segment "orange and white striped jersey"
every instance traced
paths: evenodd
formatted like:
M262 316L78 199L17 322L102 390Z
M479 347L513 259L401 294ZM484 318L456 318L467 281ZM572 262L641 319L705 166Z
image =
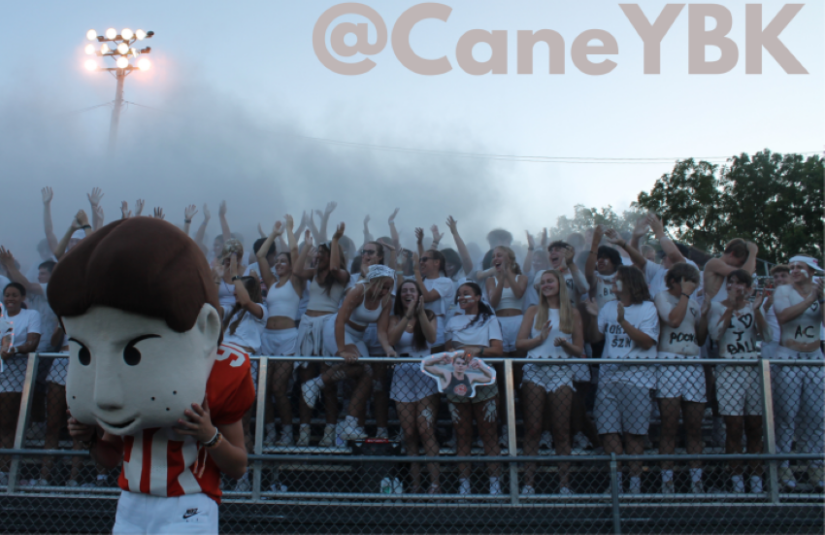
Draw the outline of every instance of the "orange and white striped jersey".
M118 482L120 488L127 491L165 497L172 497L203 492L220 504L220 471L210 456L206 455L205 468L201 474L196 473L195 468L200 444L194 437L181 435L171 428L145 429L136 435L123 437L124 453L123 467ZM240 420L255 400L255 390L250 371L251 367L248 354L235 344L222 344L218 350L217 357L207 382L206 395L213 425L229 425Z

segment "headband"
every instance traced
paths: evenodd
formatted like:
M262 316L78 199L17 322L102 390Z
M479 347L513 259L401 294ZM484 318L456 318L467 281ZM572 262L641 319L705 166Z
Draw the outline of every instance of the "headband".
M816 271L822 272L823 270L818 264L817 260L811 257L802 255L798 255L793 257L789 260L789 264L796 262L804 263Z
M367 280L370 281L374 279L384 277L395 278L395 272L396 271L387 266L378 264L380 265L370 265L366 277Z

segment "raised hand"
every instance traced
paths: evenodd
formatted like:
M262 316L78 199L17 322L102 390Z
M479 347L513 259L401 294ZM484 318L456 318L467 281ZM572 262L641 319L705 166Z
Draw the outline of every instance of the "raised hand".
M393 225L396 217L400 210L400 208L396 208L389 217L387 222L391 225Z
M312 235L310 230L308 229L306 230L305 231L305 240L306 246L311 247L312 247L313 241Z
M203 212L205 220L208 221L211 217L211 213L208 208L207 204L204 204L203 207Z
M647 223L656 236L661 236L664 232L663 224L660 218L656 214L651 212L648 215L646 219Z
M291 232L293 231L294 227L294 222L293 218L290 214L286 214L285 217L286 229Z
M86 226L89 226L88 216L86 214L84 210L79 210L75 217L74 223L76 223L76 230Z
M569 245L565 249L564 257L566 265L571 266L574 262L575 250L573 246Z
M0 264L7 267L13 265L14 265L14 258L11 252L0 245Z
M605 230L602 225L597 225L593 230L593 243L597 243L601 242L602 237L604 236Z
M191 223L192 218L199 212L194 204L192 204L187 207L186 207L184 212L185 220Z
M371 215L367 214L364 219L364 227L365 231L368 231L368 224L370 220L370 216Z
M336 231L333 235L333 240L338 240L344 235L345 229L345 224L346 223L342 222L336 227Z
M94 187L91 193L87 194L87 197L92 207L95 207L99 205L100 201L104 195L103 191L98 187Z
M548 235L548 231L546 227L542 229L541 246L542 248L546 248L548 246L549 242Z
M640 238L644 236L647 232L649 225L648 221L649 217L649 214L637 220L632 235L636 238Z
M618 245L624 245L625 241L621 236L616 230L611 228L611 229L606 230L604 234L607 240L611 243Z
M144 209L145 201L144 199L138 199L136 200L135 209L135 216L141 216L143 209Z
M439 243L445 234L439 233L439 231L437 225L432 225L430 229L432 233L434 243Z
M525 230L526 238L529 250L530 249L535 249L535 242L534 237L528 232L530 231Z
M161 220L165 219L165 215L162 208L160 207L156 207L155 209L154 207L154 212L153 217L157 219L161 219Z
M327 217L335 210L337 206L337 202L333 201L327 204L324 212L323 215Z
M457 221L450 215L447 219L446 224L452 234L457 234L458 232L457 225Z
M413 268L415 272L419 272L420 268L420 260L419 256L417 252L413 252Z
M379 243L386 249L391 252L395 251L396 250L394 246L388 243L384 240L378 240L378 244Z
M225 216L227 212L227 204L225 200L222 200L219 207L219 217L225 217Z
M51 187L45 187L41 189L42 201L44 205L49 205L53 198L53 191Z
M128 202L124 200L121 205L122 219L127 219L131 217L132 217L132 213L129 209Z
M417 227L416 226L415 231L416 240L418 244L423 244L424 232L423 228Z

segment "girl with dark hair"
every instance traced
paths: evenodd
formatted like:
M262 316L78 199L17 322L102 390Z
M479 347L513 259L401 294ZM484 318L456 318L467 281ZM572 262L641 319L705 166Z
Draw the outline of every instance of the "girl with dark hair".
M330 244L320 244L315 254L315 268L306 268L306 262L312 242L311 233L307 230L304 247L297 261L293 265L293 273L304 281L310 280L307 310L300 321L297 338L298 351L301 356L324 356L324 330L326 322L337 312L350 277L346 267L346 259L338 242L345 230L345 226L342 222L337 228ZM337 395L333 390L325 391L326 424L319 446L330 447L335 444L337 405ZM300 365L299 374L304 384L317 375L317 368L305 362ZM309 446L310 432L309 424L302 423L299 434L298 446ZM302 396L300 404L301 421L310 422L312 408L305 404Z
M547 270L541 276L539 285L540 299L539 305L530 307L525 314L518 336L517 345L520 350L528 351L527 357L537 359L561 359L581 357L583 350L583 331L580 313L570 302L563 276L558 270ZM546 408L550 413L551 427L558 455L571 455L570 427L571 413L574 388L573 383L575 374L573 368L567 365L549 365L537 362L525 365L521 389L525 429L524 454L528 456L538 455L539 441L542 433L543 415ZM525 468L523 495L535 494L534 484L536 463L528 463ZM572 494L569 482L569 463L560 463L559 468L560 494Z
M41 337L41 320L38 311L23 308L23 303L27 293L24 285L12 281L3 288L4 318L13 323L13 338L10 345L0 353L5 370L0 375L0 447L10 450L13 446L22 391L26 373L27 362L26 353L36 351ZM0 485L8 485L9 458L4 456L0 458Z
M703 368L699 365L659 366L656 370L657 395L659 399L662 424L659 449L661 455L672 455L675 451L677 431L681 412L686 438L686 449L688 454L701 454L704 446L701 427L706 400L706 382ZM661 330L658 345L658 358L685 360L700 358L705 336L700 337L697 331L700 315L700 304L690 297L700 282L700 274L696 268L686 263L676 263L667 272L665 278L666 290L657 294L653 300L659 315ZM673 461L664 461L662 465L662 494L674 494ZM691 487L693 493L703 493L701 462L690 461Z
M261 346L261 336L265 330L267 310L264 304L259 280L251 276L247 277L239 276L238 255L230 254L230 260L229 273L234 286L236 302L232 309L227 313L223 323L224 333L223 344L234 344L242 348L247 354L254 355L260 354Z
M758 359L761 355L756 343L759 335L768 342L773 338L761 309L763 294L759 292L752 303L747 300L752 294L752 276L744 269L736 269L727 276L726 299L721 302L710 302L704 309L710 336L719 346L719 357L725 359ZM758 368L754 366L737 366L723 365L715 368L717 398L720 414L725 418L726 436L726 453L741 453L743 430L747 438L747 453L762 453L762 398L760 393ZM742 460L730 461L733 491L737 493L745 493L744 469ZM751 462L750 493L759 493L763 491L761 462Z
M499 323L490 307L481 300L481 289L477 284L469 282L460 286L455 299L464 313L450 319L445 330L446 351L463 349L468 357L498 357L503 355L502 333ZM497 433L497 406L498 388L494 383L488 386L478 386L474 397L447 395L456 438L456 452L458 456L469 456L471 451L473 417L478 423L480 436L487 456L495 457L501 453ZM462 462L459 466L459 494L470 494L471 464ZM492 463L487 466L490 479L489 494L501 494L500 464Z
M297 314L304 287L303 281L293 273L292 259L298 257L297 241L293 233L293 218L287 214L286 223L290 252L283 252L275 256L275 275L271 271L268 258L270 248L274 249L274 240L283 233L280 222L276 223L275 227L258 250L257 259L263 280L268 289L266 303L268 313L266 328L262 336L262 354L270 356L290 356L296 353L297 330L294 319ZM282 429L281 438L275 441L276 433L274 421L266 423L266 433L265 440L278 446L290 446L294 444L292 407L290 402L288 388L295 366L291 361L271 361L268 388L275 396L275 402L281 421ZM308 429L310 422L301 420L301 425ZM272 412L268 403L267 410L269 419Z
M656 307L650 300L647 284L641 271L634 267L621 266L613 279L612 294L617 299L607 302L600 310L594 298L587 303L587 310L596 320L591 322L591 340L604 342L603 359L655 359L657 355L657 342L659 338L659 322ZM601 364L594 413L602 445L606 453L641 455L644 451L644 439L648 432L651 409L650 389L655 388L655 374L651 366L636 366L629 364L607 365ZM629 462L630 472L630 493L641 494L642 462ZM621 490L621 472L619 481Z
M437 250L425 250L419 259L417 253L413 258L415 280L423 291L425 307L436 315L438 323L437 337L432 350L435 353L443 351L445 342L444 334L448 302L452 297L453 284L452 280L446 276L446 261L443 255Z
M413 456L419 455L419 443L423 444L426 456L438 456L439 446L435 435L436 417L438 412L439 392L435 383L420 370L419 361L430 353L430 346L436 340L437 322L434 312L425 309L421 289L415 281L405 281L399 288L389 325L388 338L398 356L411 358L414 362L395 364L389 399L394 400L404 436L407 454ZM431 485L428 493L440 493L439 480L440 471L437 463L428 463ZM420 467L415 462L410 468L413 493L418 493L420 488Z

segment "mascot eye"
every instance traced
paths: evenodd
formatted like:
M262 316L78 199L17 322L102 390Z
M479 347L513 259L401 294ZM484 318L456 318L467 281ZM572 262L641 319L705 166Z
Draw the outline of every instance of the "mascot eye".
M78 353L78 359L81 365L88 366L91 361L91 354L89 349L83 344L75 339L71 338L68 340L75 343L80 346Z
M123 357L126 364L130 366L135 366L139 364L142 356L140 351L134 346L138 343L143 340L150 338L159 338L159 335L144 335L130 341L125 348L123 352Z

